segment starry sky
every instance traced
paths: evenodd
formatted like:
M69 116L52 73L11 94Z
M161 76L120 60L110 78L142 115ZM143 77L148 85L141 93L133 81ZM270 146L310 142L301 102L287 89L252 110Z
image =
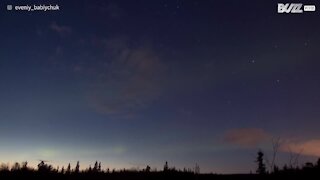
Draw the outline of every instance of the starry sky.
M193 168L197 162L203 172L232 173L247 173L255 170L255 158L257 150L261 148L270 159L273 140L280 138L280 145L276 163L282 165L289 162L291 154L301 154L299 162L314 161L320 156L320 20L319 11L300 14L277 14L277 1L199 0L117 0L40 1L28 1L28 5L39 4L58 4L61 10L41 12L7 11L7 5L26 5L26 1L13 1L5 0L0 2L0 163L28 161L30 166L36 166L39 159L45 159L55 166L66 166L70 161L72 166L79 160L82 169L98 160L102 162L103 168L143 168L148 165L161 171L166 160L170 166ZM318 1L298 1L307 4L320 5Z

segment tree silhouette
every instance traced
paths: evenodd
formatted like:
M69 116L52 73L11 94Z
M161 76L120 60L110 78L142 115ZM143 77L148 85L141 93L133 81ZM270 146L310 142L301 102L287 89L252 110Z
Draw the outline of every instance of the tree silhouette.
M272 155L271 160L270 162L268 157L265 157L266 164L267 164L270 170L270 172L274 172L278 170L278 168L276 164L276 160L278 151L281 145L281 139L279 138L272 138Z
M38 170L41 166L42 167L45 165L44 161L41 161L38 165Z
M200 168L198 164L196 164L195 167L194 173L196 174L200 174Z
M45 179L51 180L52 179L71 180L75 179L86 180L86 179L95 180L107 179L112 180L136 180L153 179L157 180L164 179L180 179L189 180L222 179L249 179L247 180L260 179L266 180L269 179L319 179L320 175L320 158L315 162L308 162L300 166L294 168L286 165L282 168L278 168L274 171L266 171L265 157L263 152L260 149L257 154L256 161L258 166L257 171L258 174L265 174L259 177L255 174L232 175L227 176L214 174L201 174L199 164L195 165L194 169L189 168L177 169L173 166L169 167L166 161L164 165L163 172L152 171L150 166L148 165L143 170L131 169L122 169L117 172L114 168L111 173L109 169L105 171L101 171L101 162L97 161L94 164L93 168L89 167L86 171L80 171L80 164L78 160L74 170L71 169L70 162L65 170L63 166L59 171L59 167L55 168L45 163L45 161L41 161L38 165L38 169L27 168L27 162L13 164L10 170L8 164L1 163L0 167L0 179L32 179L36 180Z
M166 161L164 166L163 171L168 171L169 167L168 166L168 162Z
M21 165L21 170L25 171L28 170L28 165L27 167L28 163L27 161L24 162L22 162Z
M101 172L101 162L99 162L98 167L98 172Z
M314 167L313 163L309 162L306 162L304 168L307 169L312 169Z
M146 172L150 172L151 168L148 164L145 170Z
M256 162L258 166L256 172L259 174L266 174L266 167L264 161L264 154L260 149L257 154Z
M71 172L71 167L70 162L67 167L66 174L70 174Z
M38 165L38 171L43 173L47 173L51 171L53 169L51 165L48 165L43 162L45 161L41 161Z
M21 168L19 163L17 162L15 163L14 164L11 169L13 171L19 171Z
M2 163L0 166L1 171L9 171L9 165L7 164Z
M79 166L79 162L78 160L75 168L75 173L79 173L80 165Z
M92 170L94 171L92 172L98 172L99 170L99 168L98 161L96 161Z

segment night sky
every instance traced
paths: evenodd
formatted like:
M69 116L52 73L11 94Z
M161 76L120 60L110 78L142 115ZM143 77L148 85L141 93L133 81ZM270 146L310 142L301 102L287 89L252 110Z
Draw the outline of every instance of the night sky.
M197 162L203 172L232 173L247 173L255 170L255 158L257 150L261 148L270 159L272 151L272 139L281 138L281 143L276 163L282 165L289 162L291 153L301 153L299 163L316 160L320 155L320 5L319 1L298 2L316 5L318 11L299 14L277 14L277 1L201 0L163 0L63 1L28 1L27 4L58 4L61 11L7 11L7 5L26 5L26 1L7 1L0 1L0 163L28 161L30 166L36 167L39 159L45 159L55 166L66 166L70 161L72 167L79 159L81 168L93 165L96 160L101 161L104 168L143 168L148 165L161 171L166 160L170 166L193 168Z

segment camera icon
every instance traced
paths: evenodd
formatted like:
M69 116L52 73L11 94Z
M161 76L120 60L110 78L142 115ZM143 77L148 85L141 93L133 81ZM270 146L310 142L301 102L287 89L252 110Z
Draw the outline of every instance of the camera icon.
M11 11L13 8L13 6L11 5L7 5L7 10Z

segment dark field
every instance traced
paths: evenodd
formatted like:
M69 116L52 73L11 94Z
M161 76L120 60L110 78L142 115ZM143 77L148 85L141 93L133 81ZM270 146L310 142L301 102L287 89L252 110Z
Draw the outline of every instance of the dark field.
M171 179L199 180L209 180L219 179L223 180L236 179L246 180L265 179L320 179L320 172L314 173L303 173L281 174L272 174L264 175L252 174L230 175L203 174L197 174L199 175L194 174L178 172L174 173L152 172L148 173L140 172L120 172L107 174L103 173L96 173L90 174L86 173L72 174L68 175L64 174L51 173L47 174L43 174L36 172L13 172L15 173L9 172L2 172L0 176L1 179L80 179L87 180L91 179L96 180L104 180L102 179L109 180L141 180L152 179L156 180Z
M263 174L203 174L187 170L165 169L161 171L151 171L147 168L140 171L126 170L115 171L103 170L92 168L81 171L79 171L76 169L59 170L51 168L51 166L45 164L44 167L41 167L36 170L28 167L24 167L14 166L10 169L2 169L0 172L0 180L11 179L34 179L38 180L43 179L66 179L74 180L72 179L89 180L144 180L151 179L155 180L172 179L197 180L221 180L238 179L242 180L269 179L320 179L320 168L319 164L308 163L302 167L290 168L286 167L286 166L282 169L278 169L272 172L267 172Z

